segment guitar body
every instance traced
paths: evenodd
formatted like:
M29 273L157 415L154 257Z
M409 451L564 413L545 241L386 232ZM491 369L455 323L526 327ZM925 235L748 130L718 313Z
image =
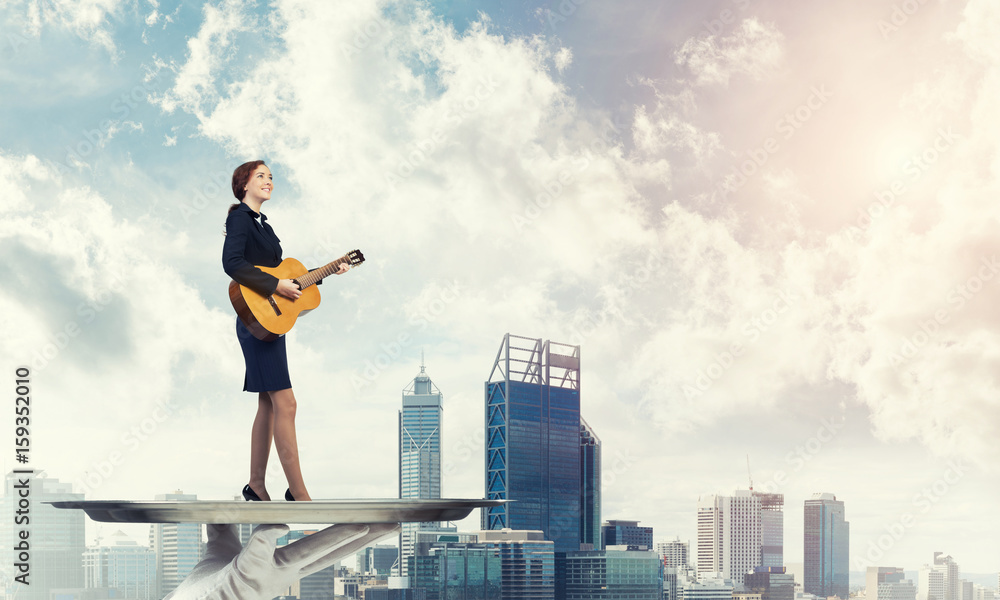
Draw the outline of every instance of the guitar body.
M256 338L265 341L273 341L293 327L299 315L304 314L319 306L321 300L319 291L315 285L310 285L301 290L303 294L296 300L292 300L278 294L263 296L247 287L232 281L229 287L230 299L241 321ZM308 269L294 258L286 258L276 267L257 267L262 271L272 275L279 279L296 279L308 273Z

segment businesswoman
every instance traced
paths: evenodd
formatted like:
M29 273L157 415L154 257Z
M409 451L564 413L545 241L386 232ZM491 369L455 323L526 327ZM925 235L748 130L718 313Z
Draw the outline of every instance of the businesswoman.
M258 407L251 434L250 478L242 493L246 500L271 500L265 488L265 473L273 439L288 485L284 499L291 501L311 500L301 474L295 428L296 401L289 378L284 335L271 342L260 341L237 319L236 328L246 365L244 391L258 393ZM240 202L230 207L226 222L226 233L222 257L224 270L235 281L264 296L279 294L294 301L302 295L298 285L291 279L279 279L258 269L255 265L274 267L280 265L282 252L279 240L261 212L262 205L271 198L273 183L271 172L262 160L246 162L235 169L232 179L233 194ZM347 266L343 264L337 274L346 272Z

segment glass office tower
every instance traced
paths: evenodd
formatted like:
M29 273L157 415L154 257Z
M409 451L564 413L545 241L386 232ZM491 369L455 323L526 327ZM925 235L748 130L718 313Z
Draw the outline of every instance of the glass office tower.
M517 501L483 510L482 529L542 530L546 539L553 540L556 553L578 551L581 543L581 496L580 347L506 334L485 387L486 411L486 493L488 499L507 499Z
M581 492L581 514L580 518L581 550L589 550L601 549L601 442L592 429L581 417L580 438Z
M420 372L402 392L402 407L399 413L399 498L437 499L441 497L441 430L443 411L443 396L425 372L425 367L421 363ZM438 528L440 523L402 523L399 541L400 554L398 571L401 576L408 576L408 557L413 555L414 536L417 529Z
M838 596L846 600L849 594L849 561L848 557L849 541L849 523L845 520L844 503L831 494L813 494L811 499L805 501L804 518L804 591L821 597Z
M783 494L758 492L754 491L754 495L760 498L760 519L761 553L760 567L780 567L784 566L783 547L783 506L784 498Z

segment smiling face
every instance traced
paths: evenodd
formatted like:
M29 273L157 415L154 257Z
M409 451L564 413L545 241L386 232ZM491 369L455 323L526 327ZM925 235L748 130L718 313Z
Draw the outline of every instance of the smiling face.
M273 182L272 175L268 167L262 164L257 167L250 175L245 187L246 191L244 198L244 202L262 202L270 199L273 188Z

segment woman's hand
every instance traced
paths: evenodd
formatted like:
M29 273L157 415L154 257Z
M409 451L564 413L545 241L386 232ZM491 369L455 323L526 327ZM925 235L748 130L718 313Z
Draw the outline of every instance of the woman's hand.
M299 298L302 293L297 284L292 279L280 279L277 286L275 293L290 299L295 300Z
M334 272L334 274L339 275L346 273L350 268L348 264L346 263L341 263L339 266L338 270Z

